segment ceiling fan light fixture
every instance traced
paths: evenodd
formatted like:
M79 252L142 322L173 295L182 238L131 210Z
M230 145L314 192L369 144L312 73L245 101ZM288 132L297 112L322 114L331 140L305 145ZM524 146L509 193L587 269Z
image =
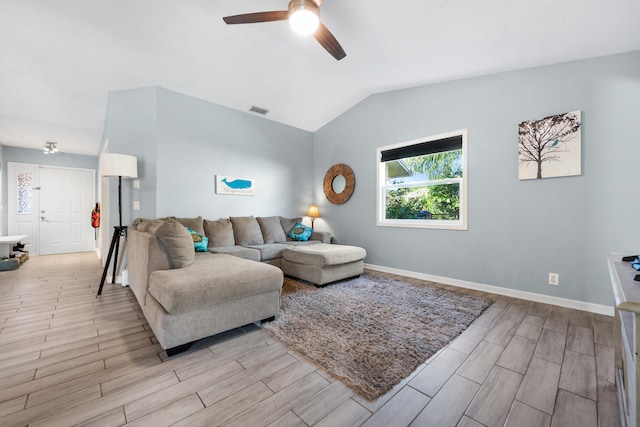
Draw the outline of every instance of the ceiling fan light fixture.
M289 5L289 13L288 18L290 26L296 33L305 36L313 34L317 29L320 23L319 15L319 11L316 3L311 0L292 0Z
M283 21L288 20L291 28L299 34L307 35L312 35L319 44L331 55L337 60L343 59L346 55L344 50L334 36L324 24L320 20L320 6L324 0L290 0L287 10L259 12L222 17L226 24L249 24L266 22Z

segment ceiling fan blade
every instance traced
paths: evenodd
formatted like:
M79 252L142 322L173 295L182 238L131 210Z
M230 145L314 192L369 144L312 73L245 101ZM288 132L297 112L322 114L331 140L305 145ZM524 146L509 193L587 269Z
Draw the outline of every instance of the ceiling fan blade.
M320 23L318 29L314 34L314 38L337 60L343 59L347 55L343 49L336 39L323 23Z
M229 16L223 18L224 22L228 24L242 24L255 23L288 20L288 11L271 11L269 12L262 12L245 14Z

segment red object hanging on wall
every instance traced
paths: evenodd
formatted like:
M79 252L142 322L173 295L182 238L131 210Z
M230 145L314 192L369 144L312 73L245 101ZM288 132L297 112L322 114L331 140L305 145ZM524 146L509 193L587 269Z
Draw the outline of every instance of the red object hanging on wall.
M100 206L97 202L91 213L91 224L93 228L99 228L100 226Z

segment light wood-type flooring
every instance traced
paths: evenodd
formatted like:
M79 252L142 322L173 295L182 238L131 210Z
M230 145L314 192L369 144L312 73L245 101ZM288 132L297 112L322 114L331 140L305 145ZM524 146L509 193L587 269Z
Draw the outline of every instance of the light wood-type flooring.
M107 284L101 297L95 297L102 266L94 253L34 257L15 272L0 272L0 426L113 426L128 425L160 427L166 425L193 426L409 426L610 426L619 425L614 375L613 323L610 317L500 296L461 336L425 363L387 395L370 402L363 399L294 352L289 350L257 326L252 325L201 341L189 352L167 359L146 322L130 289Z

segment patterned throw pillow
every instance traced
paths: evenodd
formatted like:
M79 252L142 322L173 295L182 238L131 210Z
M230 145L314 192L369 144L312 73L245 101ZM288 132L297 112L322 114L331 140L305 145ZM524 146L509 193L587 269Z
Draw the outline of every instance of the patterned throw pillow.
M196 252L207 252L208 242L208 238L202 234L198 233L189 227L185 227L190 233L194 243L194 247Z
M295 225L289 234L289 237L296 240L303 241L308 241L313 231L313 228L304 225L299 222L295 224Z
M289 238L289 234L295 225L297 223L301 223L303 219L302 217L292 218L288 218L280 217L280 222L287 239L290 240L296 240L290 237Z

